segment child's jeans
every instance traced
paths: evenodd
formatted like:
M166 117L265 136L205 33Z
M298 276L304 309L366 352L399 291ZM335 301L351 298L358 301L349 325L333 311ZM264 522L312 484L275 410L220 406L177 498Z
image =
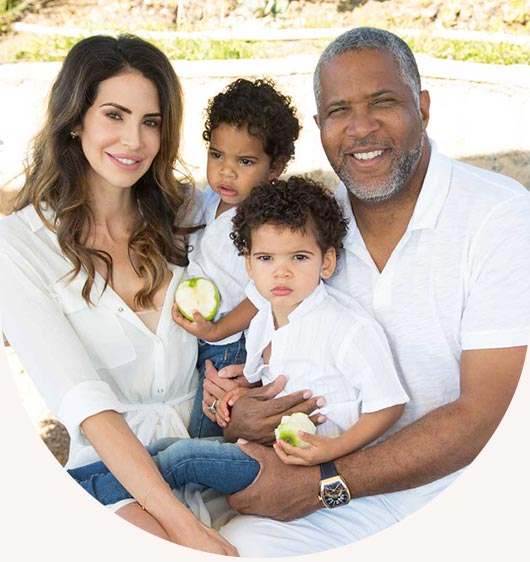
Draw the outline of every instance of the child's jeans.
M195 439L166 438L157 441L147 449L165 480L172 489L179 488L188 483L197 483L217 490L222 493L231 494L243 489L252 483L259 471L259 463L242 452L236 444L226 443L219 438ZM89 493L101 503L107 505L132 497L107 468L103 462L99 461L88 465L68 470L69 474Z
M241 337L238 341L223 345L213 345L199 339L197 367L200 375L199 384L192 411L189 424L189 432L191 437L203 437L222 436L223 432L222 428L208 418L202 411L203 391L203 384L205 376L205 363L208 358L213 362L215 368L219 370L231 364L244 364L246 360L245 337L243 333Z

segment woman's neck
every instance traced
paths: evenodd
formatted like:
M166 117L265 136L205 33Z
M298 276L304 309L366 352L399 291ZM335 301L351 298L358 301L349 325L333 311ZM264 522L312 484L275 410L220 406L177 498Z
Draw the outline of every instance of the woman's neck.
M132 191L129 189L117 190L113 189L106 192L98 191L97 193L92 192L89 198L89 202L93 217L93 223L90 228L97 235L107 235L111 238L119 238L125 235L129 235L137 218L137 205L132 196Z

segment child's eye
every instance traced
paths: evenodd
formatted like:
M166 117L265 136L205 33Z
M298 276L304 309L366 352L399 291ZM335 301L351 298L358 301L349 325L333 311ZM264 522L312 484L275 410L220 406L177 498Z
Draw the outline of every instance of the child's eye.
M303 261L308 259L308 256L300 254L296 255L294 255L293 258L296 261Z
M254 161L246 158L241 158L240 161L244 166L248 166L254 164Z
M262 256L258 256L257 259L259 261L268 261L272 260L272 256L268 255L260 255Z
M209 153L210 157L214 159L219 159L222 157L221 153L220 153L216 151L210 150Z

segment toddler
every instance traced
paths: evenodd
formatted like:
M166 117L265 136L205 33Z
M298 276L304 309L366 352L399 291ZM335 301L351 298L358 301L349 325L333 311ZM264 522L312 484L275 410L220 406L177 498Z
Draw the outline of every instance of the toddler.
M285 391L290 392L306 388L325 397L327 404L321 411L328 417L313 436L299 431L300 438L310 444L307 448L294 447L278 440L274 445L277 454L286 463L312 465L328 462L367 445L382 436L401 415L408 398L399 381L387 342L381 328L372 320L342 306L327 291L322 281L333 274L347 226L339 205L330 192L309 179L294 176L287 180L261 183L238 208L233 219L234 230L232 237L239 252L244 255L247 271L253 282L246 292L258 310L249 327L247 342L248 358L244 372L249 383L267 382L284 373L288 380ZM231 495L249 485L259 473L259 463L247 455L235 444L213 439L169 439L158 441L148 449L163 476L173 489L193 481ZM69 472L81 485L102 503L111 503L131 497L100 461ZM225 394L218 411L228 419L230 405L249 388L240 388ZM149 498L140 498L144 506Z
M200 379L189 427L191 437L222 435L222 429L202 413L203 385L206 359L211 360L218 371L226 365L246 362L244 332L256 310L245 297L245 288L249 282L243 259L237 253L230 239L231 221L238 205L247 198L252 188L263 181L275 179L281 174L294 154L294 144L299 135L300 125L290 98L280 93L272 81L265 79L254 80L238 79L210 100L206 113L204 140L208 143L207 174L208 182L200 215L206 227L190 236L188 277L207 277L215 283L221 295L220 308L212 322L207 322L197 311L194 315L195 322L189 322L173 307L174 320L186 330L199 337L198 367Z

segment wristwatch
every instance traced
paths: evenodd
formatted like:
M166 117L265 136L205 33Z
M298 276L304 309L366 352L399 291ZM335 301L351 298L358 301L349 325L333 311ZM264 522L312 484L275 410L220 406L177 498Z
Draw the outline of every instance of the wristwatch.
M336 468L334 462L331 461L320 464L320 472L321 476L319 494L319 498L326 508L332 509L347 504L351 498L349 490L345 482L338 473Z

